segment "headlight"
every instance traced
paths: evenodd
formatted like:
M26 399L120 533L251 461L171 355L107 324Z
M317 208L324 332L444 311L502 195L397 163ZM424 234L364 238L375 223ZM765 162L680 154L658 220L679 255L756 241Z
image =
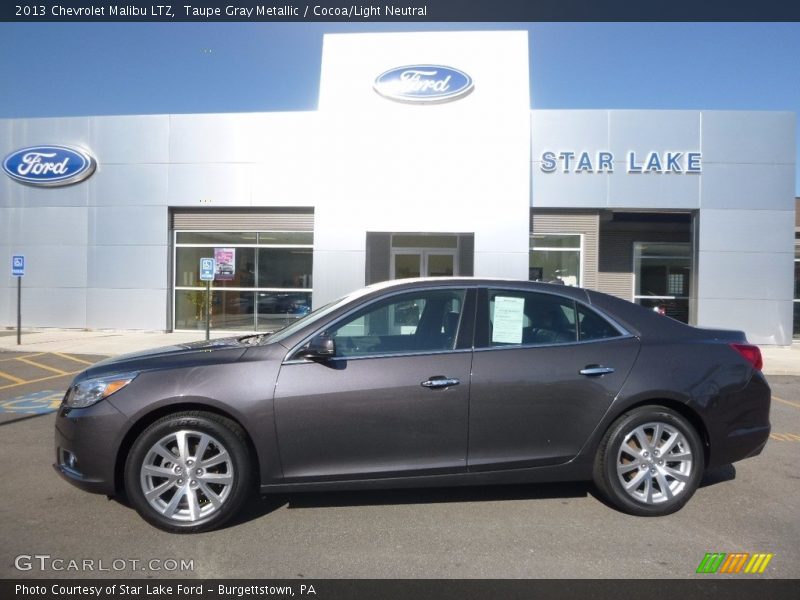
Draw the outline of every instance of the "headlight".
M120 390L131 382L139 373L134 372L89 379L72 386L67 393L65 400L66 405L73 408L81 408L90 406Z

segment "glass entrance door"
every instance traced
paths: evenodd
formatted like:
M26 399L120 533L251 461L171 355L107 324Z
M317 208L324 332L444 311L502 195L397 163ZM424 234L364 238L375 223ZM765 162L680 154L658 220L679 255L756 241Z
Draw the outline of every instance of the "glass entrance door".
M428 277L453 276L455 272L456 250L437 248L435 249L394 249L392 255L392 279L397 279L421 277Z
M685 323L689 323L689 301L691 297L690 289L692 265L692 248L690 243L648 242L635 242L634 247L635 276L634 301Z

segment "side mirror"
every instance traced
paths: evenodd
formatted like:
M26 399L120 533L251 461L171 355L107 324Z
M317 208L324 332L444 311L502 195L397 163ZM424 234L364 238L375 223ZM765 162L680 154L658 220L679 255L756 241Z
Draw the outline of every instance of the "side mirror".
M313 360L326 360L336 355L336 348L334 338L330 337L327 333L321 333L313 338L296 354L296 358L305 358Z

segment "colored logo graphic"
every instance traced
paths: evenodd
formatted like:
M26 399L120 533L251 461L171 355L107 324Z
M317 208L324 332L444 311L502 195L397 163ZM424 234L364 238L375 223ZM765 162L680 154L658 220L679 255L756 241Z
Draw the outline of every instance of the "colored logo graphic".
M437 103L451 101L465 96L472 92L474 88L472 78L460 70L445 66L424 64L399 67L386 71L377 77L373 86L376 92L382 96L391 100L408 103Z
M30 415L39 414L45 414L56 411L59 407L62 399L64 395L63 391L44 390L23 396L16 397L8 400L0 401L0 413L5 413L26 414Z
M703 559L696 570L697 573L731 573L760 574L764 572L774 555L770 553L706 553Z
M77 183L89 177L94 171L96 167L95 159L82 149L64 146L48 145L24 148L16 151L7 156L3 163L3 168L10 177L22 183L37 186L51 187L68 185Z

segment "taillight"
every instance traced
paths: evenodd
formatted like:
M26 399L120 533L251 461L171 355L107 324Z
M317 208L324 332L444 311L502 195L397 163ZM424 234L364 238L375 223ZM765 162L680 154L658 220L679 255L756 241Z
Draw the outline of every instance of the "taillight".
M759 348L754 345L733 343L729 345L749 362L756 370L762 370L763 366L763 359Z

